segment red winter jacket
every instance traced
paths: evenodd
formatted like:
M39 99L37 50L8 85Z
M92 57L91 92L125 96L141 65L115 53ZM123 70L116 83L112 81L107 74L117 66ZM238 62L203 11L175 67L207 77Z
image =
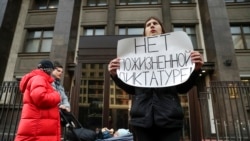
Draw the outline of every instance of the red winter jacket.
M35 69L29 73L24 76L21 80L20 85L20 89L23 94L23 107L20 121L15 141L60 141L61 134L60 119L58 104L60 103L60 96L57 91L52 88L51 83L53 82L53 78L40 69Z

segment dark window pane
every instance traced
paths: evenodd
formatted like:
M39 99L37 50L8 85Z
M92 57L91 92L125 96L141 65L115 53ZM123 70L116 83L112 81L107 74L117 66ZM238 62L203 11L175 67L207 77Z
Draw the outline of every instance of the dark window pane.
M143 33L143 28L128 28L128 35L142 35Z
M41 37L41 33L43 32L39 31L33 31L35 32L31 32L28 34L28 38L40 38Z
M106 6L107 4L107 0L99 0L97 6Z
M27 44L26 47L24 51L27 52L38 52L39 46L39 40L29 40L28 42L27 40Z
M194 35L195 36L189 35L190 38L192 42L194 50L195 49L197 49L198 48L196 36Z
M241 32L240 27L231 27L231 33L234 34L240 34Z
M193 45L194 50L195 49L198 49L197 39L196 34L195 28L193 27L187 27L183 26L185 27L174 27L174 31L182 31L186 32L188 36L189 36L191 41Z
M237 2L250 2L250 0L237 0Z
M250 34L250 26L246 26L242 28L244 29L243 30L244 34Z
M121 5L132 5L147 4L158 4L158 0L120 0L119 3Z
M237 49L244 49L243 41L241 36L239 35L232 35L233 42L234 44L234 48Z
M117 34L122 35L142 35L143 33L143 28L141 27L119 27L119 33Z
M188 3L192 3L192 0L171 0L170 3L174 4L178 4L185 3L183 4Z
M26 45L24 49L24 52L50 52L51 48L53 33L53 31L28 31L27 39L26 41Z
M119 28L119 33L117 34L122 35L126 35L126 29L124 28Z
M97 27L98 28L92 27L94 28L84 28L84 32L83 35L86 36L90 36L101 35L105 35L105 30L103 26L103 28Z
M93 31L95 30L91 29L85 29L84 31L84 35L87 36L93 36L94 32Z
M41 45L41 52L50 52L51 49L52 39L43 39Z
M104 35L104 29L96 29L95 31L95 35Z
M47 8L47 0L35 0L34 3L34 9L42 9L40 10L45 9Z
M248 46L245 48L250 49L250 35L246 35L245 38L246 42L246 46Z
M244 27L243 28L243 32L245 36L246 44L246 48L249 49L250 49L250 26L246 26Z
M96 6L96 1L94 0L88 0L87 2L87 6Z
M181 3L181 1L179 0L171 0L171 3L175 4L176 3Z
M44 31L43 36L45 38L52 38L53 36L53 31Z
M225 2L234 2L236 0L225 0Z
M126 0L120 0L119 3L120 1L120 5L126 5Z
M50 0L49 2L48 9L53 9L58 8L58 0Z

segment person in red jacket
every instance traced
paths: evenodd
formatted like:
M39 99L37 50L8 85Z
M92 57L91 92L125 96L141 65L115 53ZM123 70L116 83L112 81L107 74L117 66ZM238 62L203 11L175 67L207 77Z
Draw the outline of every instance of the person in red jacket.
M14 141L60 141L61 135L60 119L59 110L58 104L60 103L60 94L52 88L51 83L55 80L50 75L54 68L52 62L48 60L42 60L38 65L37 69L32 70L31 72L23 76L20 82L19 86L20 90L23 95L23 104L21 117L16 136Z

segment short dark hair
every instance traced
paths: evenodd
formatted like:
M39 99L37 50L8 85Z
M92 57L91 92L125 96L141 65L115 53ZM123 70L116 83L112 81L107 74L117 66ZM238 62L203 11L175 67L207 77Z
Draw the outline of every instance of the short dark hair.
M54 61L54 68L63 68L63 67L58 61Z
M159 22L160 25L162 29L162 32L163 34L167 32L165 30L163 24L159 18L152 16L150 17L145 21L144 26L143 34L145 37L146 32L145 34L146 25L149 20L153 19Z

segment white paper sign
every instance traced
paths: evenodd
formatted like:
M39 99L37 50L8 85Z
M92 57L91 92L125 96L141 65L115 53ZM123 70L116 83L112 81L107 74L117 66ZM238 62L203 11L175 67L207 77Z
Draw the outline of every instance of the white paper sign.
M140 87L164 87L177 85L182 83L186 81L194 70L194 65L191 61L190 53L193 49L192 43L190 39L185 32L179 31L177 32L173 32L156 36L131 38L123 39L118 41L117 52L117 56L121 59L120 64L120 69L117 70L117 74L120 79L124 82L129 85Z

